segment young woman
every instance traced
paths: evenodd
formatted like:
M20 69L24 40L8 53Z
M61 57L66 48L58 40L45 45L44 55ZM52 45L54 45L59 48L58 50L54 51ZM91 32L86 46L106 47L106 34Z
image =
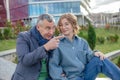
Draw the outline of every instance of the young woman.
M105 57L103 53L99 52L95 52L91 50L88 44L85 40L81 38L76 35L79 28L77 23L77 19L73 14L69 13L65 14L63 14L60 18L58 22L58 27L60 31L61 34L65 36L64 38L60 39L59 47L53 51L49 61L49 72L52 79L53 80L95 80L96 76L97 78L98 73L102 73L104 74L113 80L120 80L120 69L106 58Z

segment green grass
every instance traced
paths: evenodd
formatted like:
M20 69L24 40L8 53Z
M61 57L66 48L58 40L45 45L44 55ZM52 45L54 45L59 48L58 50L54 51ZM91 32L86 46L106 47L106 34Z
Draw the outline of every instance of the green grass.
M16 40L12 39L10 40L0 40L0 51L2 51L12 49L16 48Z
M101 43L96 42L96 45L95 50L98 50L104 53L107 53L112 51L119 50L120 48L120 30L111 29L107 30L104 28L95 28L96 36L97 37L103 37L105 40L104 44L99 44ZM115 35L116 33L119 37L118 42L113 43L105 39L108 37L112 35ZM86 38L88 37L86 37L88 33L87 34L87 30L82 30L81 33L82 33L82 37Z
M118 43L105 43L100 45L96 45L96 48L95 49L99 50L104 53L107 53L112 51L119 50L120 48L120 42L116 42ZM119 41L120 41L120 40L119 39Z
M118 42L114 43L108 42L106 39L104 44L97 44L95 48L96 49L97 49L103 52L103 53L107 53L112 51L119 50L120 48L120 30L116 30L110 29L111 30L106 30L103 28L97 28L95 29L96 33L96 37L97 36L101 37L99 36L105 37L116 34L119 36Z
M115 50L119 50L120 49L120 30L116 30L110 29L112 30L106 30L103 28L95 28L97 38L98 37L103 36L101 37L106 37L110 35L117 34L119 37L119 38L118 42L114 43L107 42L107 41L106 39L104 44L96 44L96 45L95 49L99 50L104 53L107 53ZM15 48L16 46L16 40L10 39L12 40L0 40L0 51L11 49ZM82 31L83 33L83 35L87 35L86 31Z

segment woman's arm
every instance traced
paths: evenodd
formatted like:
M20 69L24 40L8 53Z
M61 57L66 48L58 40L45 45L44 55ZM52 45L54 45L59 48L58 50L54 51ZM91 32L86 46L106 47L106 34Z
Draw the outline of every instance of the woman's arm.
M57 49L59 48L55 49L52 53L52 55L49 60L49 73L52 79L53 80L69 80L64 76L62 75L64 75L63 72L62 67L60 63L61 58L60 53L61 52Z

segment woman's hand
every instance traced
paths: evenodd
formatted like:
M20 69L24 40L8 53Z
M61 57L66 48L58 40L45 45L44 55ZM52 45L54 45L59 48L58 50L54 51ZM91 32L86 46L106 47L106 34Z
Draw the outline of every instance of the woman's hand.
M99 52L95 52L94 55L101 58L100 59L100 60L104 60L106 58L104 54L103 53L98 51Z

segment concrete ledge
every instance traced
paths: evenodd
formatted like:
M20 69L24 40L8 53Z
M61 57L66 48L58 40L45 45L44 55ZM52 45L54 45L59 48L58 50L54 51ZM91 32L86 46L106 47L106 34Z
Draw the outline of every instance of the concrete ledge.
M2 58L0 58L0 80L11 80L11 78L15 70L16 66L17 65L13 63Z
M0 57L7 55L9 55L15 53L16 53L16 49L9 49L11 50L1 51L0 53Z
M104 55L111 60L118 56L120 56L120 50L115 50L117 51L110 52L106 54Z
M97 80L112 80L109 78L96 78L98 79L94 79Z
M10 49L12 50L1 51L0 53L0 57L5 59L6 60L13 62L15 60L16 56L16 49Z

